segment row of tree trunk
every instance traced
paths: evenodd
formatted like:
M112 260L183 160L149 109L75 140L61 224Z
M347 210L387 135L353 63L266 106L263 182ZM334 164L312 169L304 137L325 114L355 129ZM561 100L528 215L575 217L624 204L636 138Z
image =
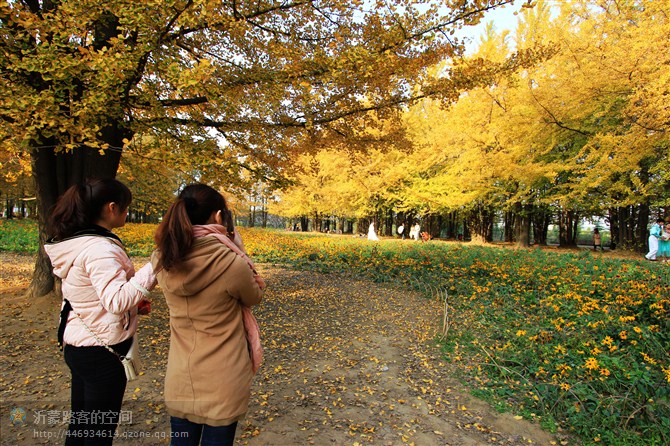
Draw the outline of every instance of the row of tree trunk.
M409 213L397 213L389 210L378 212L374 217L357 219L333 217L316 214L309 217L305 216L290 222L292 229L349 234L358 233L365 234L370 223L374 222L378 235L393 236L399 226L404 225L406 237L412 225L420 221L421 232L426 231L433 238L442 238L458 240L470 240L480 243L492 242L496 223L502 222L503 240L525 248L534 244L546 246L550 224L558 225L558 241L560 247L573 247L577 245L580 221L584 217L591 217L574 210L546 205L538 206L530 204L517 203L513 208L502 212L491 206L479 205L467 212L452 212L440 214L431 214L420 217ZM609 225L611 237L610 248L647 252L648 227L650 222L650 207L644 204L610 209L605 219ZM659 216L664 214L668 209L658 209Z

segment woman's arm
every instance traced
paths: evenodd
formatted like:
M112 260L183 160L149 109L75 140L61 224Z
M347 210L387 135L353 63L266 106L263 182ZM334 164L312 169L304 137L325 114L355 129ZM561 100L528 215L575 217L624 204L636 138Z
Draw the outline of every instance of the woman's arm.
M83 260L90 279L103 307L109 312L115 314L121 314L136 306L143 299L147 296L156 283L156 279L150 262L141 268L136 275L130 260L122 249L115 245L110 245L110 249L89 253Z
M227 292L233 297L239 300L243 304L247 306L251 306L259 304L262 299L263 292L257 281L253 272L245 260L241 256L236 256L236 258L226 271Z

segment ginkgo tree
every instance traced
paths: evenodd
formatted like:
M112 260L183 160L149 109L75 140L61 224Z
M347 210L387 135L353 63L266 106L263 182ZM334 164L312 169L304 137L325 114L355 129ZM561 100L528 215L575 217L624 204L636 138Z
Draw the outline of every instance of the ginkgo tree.
M538 130L528 146L540 150L534 154L534 162L553 167L555 183L547 197L558 205L560 219L569 218L571 213L593 212L610 216L614 241L626 246L644 250L649 210L653 203L660 207L667 198L667 182L663 182L663 172L667 169L668 121L663 122L664 108L658 100L668 88L667 72L669 44L667 38L669 26L667 5L611 2L578 1L562 3L558 17L540 28L532 14L541 8L526 12L528 16L518 29L517 40L520 44L536 43L537 39L552 39L559 47L556 56L526 72L524 91L519 91L519 105L535 110L536 119L528 122Z
M493 219L502 215L514 228L514 236L520 244L529 244L532 221L535 241L545 240L550 220L559 224L561 245L575 244L580 217L587 215L609 216L614 244L643 250L650 213L665 215L670 198L668 178L669 124L667 106L670 24L668 7L663 3L573 0L556 4L539 1L533 8L522 9L516 31L499 33L489 25L477 52L468 58L450 60L427 71L434 77L453 67L502 64L517 52L538 47L545 49L534 65L515 71L498 70L482 74L487 80L471 87L453 102L427 98L411 107L404 115L405 130L414 148L406 156L413 162L400 165L406 177L393 208L426 216L459 214L468 223L474 237L484 241L490 237ZM358 199L366 201L364 190L359 192ZM388 162L395 155L387 151ZM368 207L368 216L376 212Z
M540 3L531 10L524 10L515 37L516 46L543 44L556 46L556 55L519 74L515 88L507 89L505 113L490 123L501 129L498 139L509 153L516 153L519 160L527 160L521 169L514 169L515 184L526 184L526 194L536 199L532 206L552 204L561 228L561 244L575 243L577 219L580 213L609 214L614 241L626 246L644 249L649 211L652 201L658 206L667 203L668 183L662 180L667 168L668 152L667 121L663 121L664 108L655 97L661 97L668 88L666 72L668 49L668 7L656 3L643 7L635 3L574 1L562 3L556 17L551 19L547 4ZM537 185L547 184L554 183L537 195ZM640 115L648 121L642 124ZM494 161L505 163L505 158Z
M3 151L30 153L42 220L55 200L68 186L87 177L114 177L122 154L138 134L151 133L195 147L215 139L221 155L238 169L247 169L269 180L280 179L297 153L313 150L316 141L343 140L375 121L347 119L360 113L395 108L422 95L453 97L478 79L481 67L430 80L425 77L425 68L459 52L460 44L450 33L460 25L477 23L485 11L512 0L465 0L447 4L404 1L264 0L251 3L228 1L196 0L98 1L88 0L0 0L0 116ZM53 287L47 261L41 250L32 287L35 294L45 293ZM419 92L409 87L417 81L425 87Z
M415 146L415 158L420 160L410 189L414 202L406 202L407 206L426 214L459 213L467 223L473 239L484 241L491 240L494 218L499 210L514 209L519 216L518 208L527 208L536 183L543 181L548 173L546 167L536 164L528 157L527 140L523 128L515 125L513 115L521 118L525 111L515 106L519 75L514 73L497 73L488 86L472 89L462 95L450 108L432 99L426 99L406 113L406 124ZM498 35L489 23L479 48L472 58L463 60L460 64L474 64L483 59L500 62L511 56L510 39L507 32ZM525 227L525 236L518 239L528 240L528 225L518 224L515 229L520 234ZM547 49L547 56L552 56L551 42L541 42Z
M295 219L306 217L312 218L314 230L321 230L321 222L324 217L351 215L354 211L351 200L356 196L349 193L347 172L351 169L350 163L346 154L322 150L315 154L304 154L297 157L294 166L294 172L288 177L297 187L287 187L281 195L281 200L271 205L271 212ZM306 223L302 225L302 230L308 230Z

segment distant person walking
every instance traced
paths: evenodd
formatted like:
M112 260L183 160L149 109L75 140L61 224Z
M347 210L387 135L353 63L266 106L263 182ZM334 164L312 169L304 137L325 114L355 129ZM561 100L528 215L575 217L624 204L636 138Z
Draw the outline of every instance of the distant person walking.
M595 228L593 232L593 239L594 251L597 251L599 247L602 252L603 250L601 238L601 235L598 228Z
M404 223L403 223L397 228L397 232L401 237L401 239L404 240L405 238L404 229L405 231Z
M670 222L667 222L662 232L661 236L659 240L659 247L657 257L662 257L664 258L663 262L667 262L670 261Z
M653 226L651 227L648 241L649 247L649 252L645 256L646 259L650 261L656 261L656 259L659 247L659 240L661 237L662 232L664 223L663 219L659 218Z

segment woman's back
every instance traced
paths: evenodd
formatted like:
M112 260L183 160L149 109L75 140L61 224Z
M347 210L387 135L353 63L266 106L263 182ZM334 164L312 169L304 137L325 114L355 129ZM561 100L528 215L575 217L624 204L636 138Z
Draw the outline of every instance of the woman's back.
M254 305L260 302L261 294L251 271L245 260L213 237L202 237L195 240L193 246L178 269L158 272L158 281L164 293L169 308L171 336L169 357L165 383L165 394L166 404L171 415L214 426L231 424L246 413L249 399L249 391L253 375L242 317L241 305ZM151 260L156 265L160 256L156 252Z

